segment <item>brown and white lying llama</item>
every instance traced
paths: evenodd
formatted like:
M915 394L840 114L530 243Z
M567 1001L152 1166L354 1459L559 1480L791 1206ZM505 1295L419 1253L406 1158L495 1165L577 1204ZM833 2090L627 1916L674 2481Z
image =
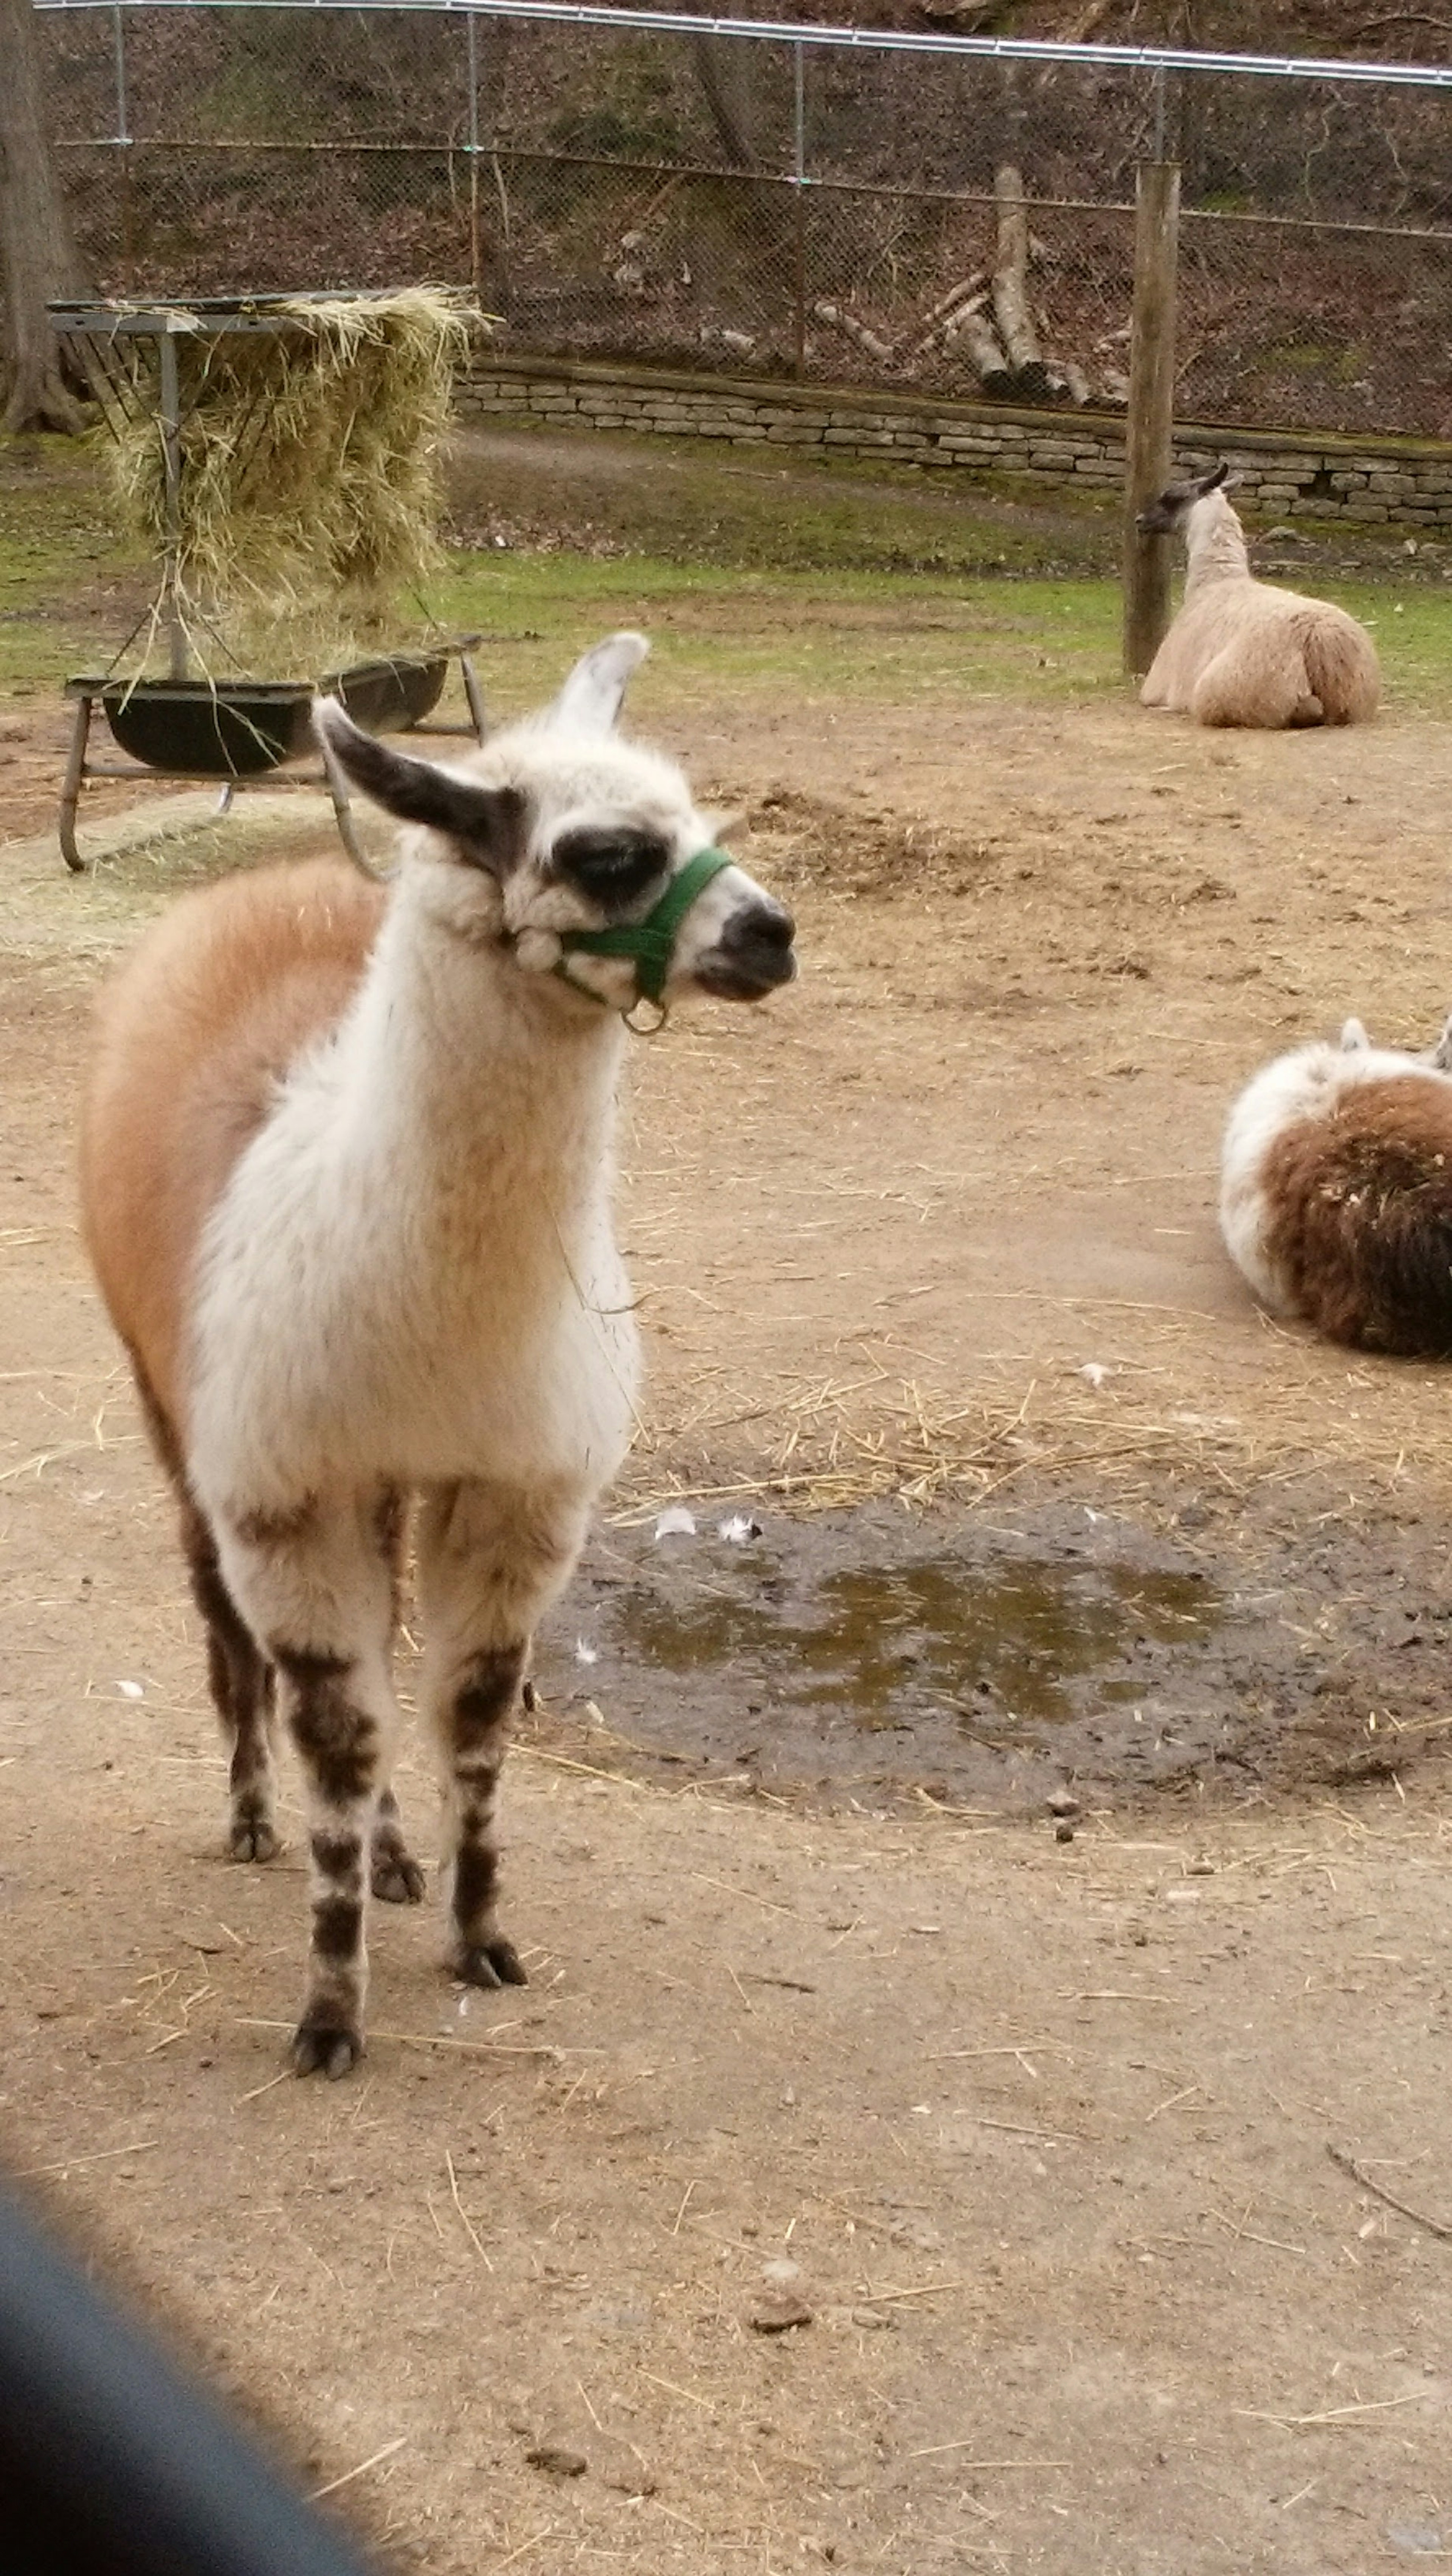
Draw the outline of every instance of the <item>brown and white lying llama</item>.
M1381 681L1374 647L1368 632L1341 608L1257 581L1251 574L1241 522L1226 497L1230 471L1223 462L1209 475L1172 485L1136 521L1143 534L1185 533L1187 568L1183 602L1140 689L1142 704L1186 712L1206 726L1285 728L1366 721L1377 711Z
M1399 1355L1452 1355L1452 1019L1429 1057L1373 1048L1359 1021L1349 1020L1337 1046L1316 1042L1273 1061L1255 1076L1231 1109L1222 1155L1221 1224L1227 1246L1258 1298L1274 1312L1306 1321L1332 1340Z
M366 1893L411 1900L422 1892L389 1784L400 1720L390 1671L406 1499L414 1493L424 1703L446 1774L454 1975L483 1986L525 1977L496 1916L495 1788L536 1622L572 1570L592 1504L623 1458L633 1420L638 1340L611 1219L612 1133L626 1012L644 992L755 1001L794 974L792 917L719 851L675 764L613 736L614 718L645 641L620 634L584 657L553 706L447 769L383 747L326 703L317 725L353 782L413 830L386 888L328 860L239 874L178 902L145 941L107 998L83 1126L83 1196L87 1242L161 1456L176 1487L218 1708L231 1744L231 1852L265 1860L277 1851L270 1732L275 1687L305 1772L311 1857L312 1948L293 2064L341 2075L362 2050Z

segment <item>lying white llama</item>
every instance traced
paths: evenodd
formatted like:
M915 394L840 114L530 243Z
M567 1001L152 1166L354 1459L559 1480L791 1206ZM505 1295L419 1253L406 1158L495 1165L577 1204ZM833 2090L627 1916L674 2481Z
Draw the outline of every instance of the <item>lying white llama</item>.
M1169 534L1183 528L1187 546L1187 573L1182 604L1140 689L1142 704L1184 711L1206 726L1277 728L1361 722L1375 714L1381 688L1376 653L1367 631L1339 607L1260 582L1251 576L1241 522L1225 496L1230 471L1223 462L1210 475L1171 485L1136 521L1144 534Z
M326 703L319 730L356 785L414 830L387 889L330 860L241 874L179 902L143 943L106 1003L83 1130L83 1211L90 1250L163 1461L176 1484L217 1706L232 1742L232 1854L262 1860L277 1851L270 1733L275 1682L307 1780L313 1929L306 1999L291 2053L298 2072L345 2073L362 2049L366 1893L413 1899L423 1890L388 1787L399 1723L390 1669L406 1496L418 1492L417 1568L425 1657L421 1694L447 1777L455 1975L482 1986L525 1977L496 1917L495 1787L536 1621L571 1573L590 1509L627 1447L637 1375L637 1333L610 1217L612 1126L625 1013L644 991L754 1001L794 974L792 918L720 852L673 763L612 736L626 681L647 646L627 633L587 654L553 706L449 769L384 748Z
M1226 1245L1257 1296L1274 1312L1302 1319L1335 1341L1402 1355L1452 1354L1452 1019L1425 1058L1372 1047L1359 1021L1349 1020L1338 1046L1317 1042L1273 1061L1255 1076L1231 1109L1223 1149L1221 1219Z

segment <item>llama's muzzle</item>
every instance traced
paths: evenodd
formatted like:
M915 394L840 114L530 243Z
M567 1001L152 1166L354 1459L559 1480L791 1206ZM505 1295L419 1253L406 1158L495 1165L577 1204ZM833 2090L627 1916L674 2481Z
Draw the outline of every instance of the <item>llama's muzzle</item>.
M772 898L759 895L730 914L714 947L695 964L695 980L702 990L721 998L754 1001L793 979L798 968L794 952L795 924L790 912Z

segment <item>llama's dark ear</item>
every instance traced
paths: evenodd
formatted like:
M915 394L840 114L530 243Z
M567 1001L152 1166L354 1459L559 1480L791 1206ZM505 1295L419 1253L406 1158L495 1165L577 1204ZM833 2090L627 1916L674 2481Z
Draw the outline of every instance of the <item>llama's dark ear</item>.
M336 699L314 701L312 724L325 753L337 761L349 779L376 804L402 821L428 826L455 841L470 860L497 875L507 874L519 857L522 801L516 790L487 788L457 777L430 762L395 752L353 724Z
M1222 459L1213 471L1197 479L1196 488L1200 497L1205 497L1214 490L1227 487L1236 477L1232 477L1228 462Z
M547 723L590 734L606 734L614 728L630 677L649 652L648 640L637 632L621 631L594 647L576 663L559 694L544 714Z

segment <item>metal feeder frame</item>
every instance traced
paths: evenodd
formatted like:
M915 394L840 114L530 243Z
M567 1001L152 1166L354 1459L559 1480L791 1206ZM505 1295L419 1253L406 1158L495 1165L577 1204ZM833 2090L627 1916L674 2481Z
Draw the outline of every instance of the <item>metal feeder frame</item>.
M172 680L192 677L179 579L182 409L177 349L179 339L208 342L236 334L280 336L297 324L296 308L307 296L260 295L255 297L199 298L169 306L57 301L48 306L53 331L90 386L107 427L118 439L124 422L144 416L154 421L162 443L165 502L160 601ZM71 678L64 692L77 706L61 791L57 833L67 870L84 874L87 864L76 845L76 820L82 786L88 778L167 779L214 785L219 773L88 757L94 709L113 675ZM320 766L300 771L290 761L254 774L223 779L217 811L225 814L243 789L326 787L347 855L367 874L374 874L357 837L346 778L332 753L320 745ZM471 653L480 636L432 640L420 653L370 658L457 660L470 716L469 726L420 722L409 731L485 740L488 720ZM153 400L141 375L115 351L117 341L156 343ZM266 423L265 391L245 421L239 446L243 472Z

